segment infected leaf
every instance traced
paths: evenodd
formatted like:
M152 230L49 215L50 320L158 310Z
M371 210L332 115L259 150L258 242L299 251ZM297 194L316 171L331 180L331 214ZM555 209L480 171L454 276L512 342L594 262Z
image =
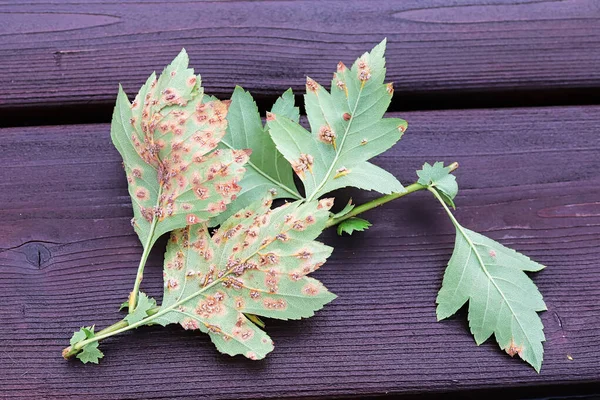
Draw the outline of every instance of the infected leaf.
M156 302L153 298L149 298L145 293L139 291L137 306L133 312L129 314L124 318L130 325L140 321L148 316L147 312L152 308L156 306Z
M187 227L173 232L169 241L165 258L164 273L165 289L161 309L154 315L147 318L147 322L163 324L180 323L185 329L198 330L208 333L219 351L231 355L242 354L251 359L261 359L274 348L271 338L248 318L248 314L286 320L310 317L335 297L319 281L305 276L321 267L333 249L314 240L324 228L329 216L328 209L315 202L303 203L299 201L270 210L271 198L261 200L238 212L224 222L215 234L211 237L205 224Z
M354 209L355 205L353 204L352 203L352 199L350 199L344 208L339 212L331 216L334 218L334 219L342 217L346 215L351 211Z
M368 160L393 146L401 137L407 126L404 120L392 118L382 118L391 101L392 93L384 82L385 74L385 40L369 52L360 57L349 70L341 62L333 79L330 92L311 79L307 77L305 105L312 132L307 131L295 121L275 112L267 117L267 124L277 148L291 164L303 183L309 200L315 199L333 190L348 186L385 193L405 191L399 181L386 171L368 162Z
M184 49L158 78L153 73L130 105L123 88L119 90L111 127L112 141L122 156L133 206L134 216L132 224L145 248L151 247L155 240L164 233L189 225L200 223L224 211L229 203L235 199L240 189L239 182L244 172L243 166L249 158L244 150L216 149L226 130L227 105L217 100L203 102L203 90L200 85L200 77L194 75L193 70L188 68L188 57Z
M227 116L228 123L227 132L221 141L219 148L236 149L251 149L252 153L246 166L247 170L240 183L241 189L235 201L230 205L226 211L211 219L210 226L217 226L239 210L262 198L267 191L271 191L274 198L283 198L300 199L301 197L295 186L292 169L290 165L276 148L267 130L263 125L255 102L250 94L237 85L231 98L231 102ZM271 111L284 115L297 122L299 118L299 110L295 107L293 93L290 89L277 99Z
M468 317L470 329L478 345L484 342L493 334L502 349L512 356L517 355L534 367L539 373L543 357L543 348L542 343L545 339L542 322L537 312L547 310L539 290L524 271L534 272L545 268L527 257L496 242L478 233L469 230L461 226L446 208L456 228L456 240L454 250L444 275L442 286L437 297L437 319L441 320L451 316L468 301L469 305Z

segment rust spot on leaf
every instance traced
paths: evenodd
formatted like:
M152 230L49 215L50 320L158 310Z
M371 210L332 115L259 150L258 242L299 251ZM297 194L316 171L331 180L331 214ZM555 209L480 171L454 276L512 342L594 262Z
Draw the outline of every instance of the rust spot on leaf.
M306 81L306 85L307 91L310 91L316 94L317 92L319 87L318 83L309 77L307 77Z
M520 357L522 354L523 348L522 346L518 346L514 341L515 340L511 340L511 342L509 346L506 350L507 353L512 357L518 354Z

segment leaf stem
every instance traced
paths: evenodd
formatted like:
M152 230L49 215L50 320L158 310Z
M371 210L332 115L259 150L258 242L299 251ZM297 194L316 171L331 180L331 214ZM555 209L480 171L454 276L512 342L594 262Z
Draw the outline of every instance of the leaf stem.
M154 233L157 224L158 218L155 216L152 221L150 229L146 242L144 245L143 252L139 263L135 281L133 289L131 292L129 297L128 312L131 313L134 311L137 305L137 298L143 277L143 273L147 259L151 250Z
M422 190L427 189L427 186L417 183L413 183L405 188L405 192L394 193L388 194L357 206L348 213L338 218L330 218L325 227L328 228L336 225L343 221L356 216L362 213L387 203L394 200L405 196L411 193Z
M417 191L428 189L428 186L416 182L406 187L404 192L394 193L388 194L370 201L361 205L357 206L348 213L338 218L330 218L325 227L328 228L336 225L343 221L356 216L362 213L387 203L396 199L400 198ZM459 166L457 162L452 162L448 167L450 172L455 171Z

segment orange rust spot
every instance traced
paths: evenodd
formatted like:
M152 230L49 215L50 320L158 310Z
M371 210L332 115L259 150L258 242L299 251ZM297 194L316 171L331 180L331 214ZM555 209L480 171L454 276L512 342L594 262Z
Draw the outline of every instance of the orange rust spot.
M215 315L220 315L224 313L225 309L217 299L213 296L208 296L207 298L199 302L195 310L196 313L204 318L209 318Z
M319 140L327 144L333 144L335 148L335 140L337 136L333 130L331 129L329 125L325 125L320 128L320 129L318 134Z
M311 283L309 283L302 288L302 292L308 295L313 296L317 295L319 292L320 291L318 287L315 285Z
M243 298L239 297L238 296L235 300L235 307L239 310L243 309L244 307L244 303Z
M266 309L273 310L285 310L287 307L287 302L283 299L278 299L266 298L263 300L263 304Z
M309 77L307 77L306 82L306 86L307 90L311 91L315 93L317 92L319 87L318 83Z
M149 193L147 189L143 188L138 188L136 191L136 197L141 200L147 200L149 197Z
M269 121L274 121L276 118L275 114L271 113L272 112L267 112L266 115L266 120Z
M252 338L255 332L251 329L234 328L232 332L233 336L237 338L242 341L246 341Z
M393 82L391 82L386 85L386 90L389 95L392 95L394 91L393 84Z
M337 65L337 72L343 72L347 69L344 63L340 61Z
M351 118L351 114L347 113L345 113L343 114L343 118L345 121L349 121Z
M186 330L195 330L199 329L199 326L197 321L193 319L189 318L184 318L181 323L181 326Z
M333 206L334 202L334 198L326 198L319 200L317 209L321 209L328 210Z
M186 220L188 224L189 225L193 225L200 222L200 218L193 214L189 214L186 216Z
M512 339L510 344L506 351L511 357L518 354L520 357L522 354L523 348L522 346L518 346L514 341L514 339Z
M292 168L300 177L304 177L304 172L307 170L312 172L312 166L314 162L313 156L309 154L305 154L301 153L299 159L293 162L292 163Z

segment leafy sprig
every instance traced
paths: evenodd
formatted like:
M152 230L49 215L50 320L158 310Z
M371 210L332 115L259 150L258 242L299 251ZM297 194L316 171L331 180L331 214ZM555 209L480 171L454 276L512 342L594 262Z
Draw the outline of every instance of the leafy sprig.
M324 229L337 225L338 234L367 230L372 223L356 216L417 191L429 190L440 203L456 228L456 242L437 299L437 319L445 319L469 302L469 327L478 345L494 334L501 348L511 355L518 355L539 371L542 363L544 334L538 312L546 309L540 293L525 272L538 271L544 267L526 257L460 225L448 207L454 208L458 186L453 172L459 164L425 163L417 173L418 181L405 187L391 174L368 161L397 143L408 126L403 119L383 118L393 96L393 85L385 82L385 40L348 67L339 62L329 91L308 77L304 100L311 131L299 124L299 112L290 89L277 100L263 123L252 95L237 86L229 102L205 95L198 77L188 67L188 56L183 50L158 78L153 73L131 104L120 87L111 128L112 141L122 156L133 207L133 226L144 246L131 297L120 306L128 308L128 316L95 334L93 325L76 331L63 355L66 359L75 355L83 362L97 363L103 355L98 346L102 339L149 324L176 324L208 334L220 352L260 359L273 350L273 340L264 332L261 317L284 319L308 318L336 297L319 282L306 276L323 265L333 249L315 241ZM139 290L146 260L158 236L171 231L164 262L164 291L161 305ZM335 200L321 197L330 191L347 186L380 192L385 195L356 206L351 200L338 214L328 212ZM272 209L272 200L282 198L294 201ZM302 188L295 187L294 172L302 183Z

